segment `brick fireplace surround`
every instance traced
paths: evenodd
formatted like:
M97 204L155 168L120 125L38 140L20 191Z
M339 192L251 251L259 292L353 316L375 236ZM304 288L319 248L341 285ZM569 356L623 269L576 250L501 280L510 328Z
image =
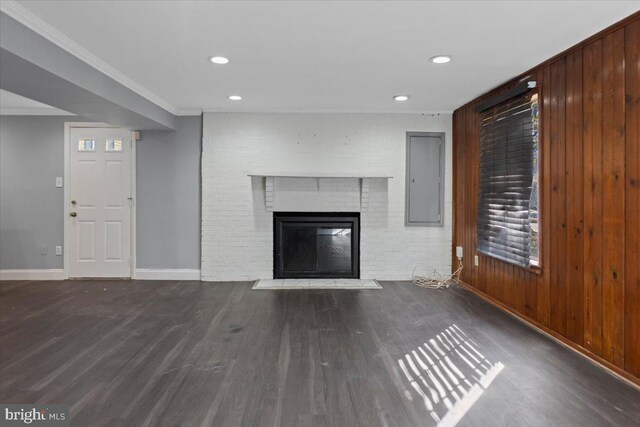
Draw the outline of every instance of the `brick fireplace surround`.
M361 212L360 276L364 279L395 280L409 279L414 269L418 272L435 269L449 273L451 266L451 115L393 114L326 114L304 113L269 114L233 113L204 113L202 166L202 279L210 281L235 281L273 278L273 211L314 212ZM405 146L406 131L446 132L444 227L404 227ZM281 177L277 175L293 175L297 177Z

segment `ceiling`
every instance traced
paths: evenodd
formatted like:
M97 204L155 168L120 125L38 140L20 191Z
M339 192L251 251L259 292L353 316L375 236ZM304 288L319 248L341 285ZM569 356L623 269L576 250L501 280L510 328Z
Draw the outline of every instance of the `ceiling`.
M69 115L72 114L64 111L19 95L0 89L0 115L16 115L29 114L52 115Z
M369 1L225 1L19 1L13 6L26 8L28 14L46 22L49 31L61 33L77 45L74 50L96 56L141 93L148 93L160 104L176 111L199 109L210 111L442 112L449 111L640 9L640 1L447 1L439 2ZM437 54L452 55L454 61L445 65L432 64L428 59ZM226 65L212 65L207 58L214 55L227 56L231 62ZM402 103L391 100L397 94L409 94L411 99ZM233 93L242 95L243 101L233 102L226 98Z

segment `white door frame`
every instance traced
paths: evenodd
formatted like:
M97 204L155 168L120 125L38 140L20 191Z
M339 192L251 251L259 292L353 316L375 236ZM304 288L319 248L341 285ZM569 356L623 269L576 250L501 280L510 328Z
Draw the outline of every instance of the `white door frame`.
M70 180L70 157L71 153L70 149L71 145L70 137L72 128L117 128L119 127L97 122L64 122L64 176L63 180L64 198L64 218L63 222L64 226L63 257L64 279L69 279L70 275L70 247L71 235L70 206L70 192L69 188ZM131 130L131 192L132 200L130 213L131 215L131 227L130 236L131 250L130 255L131 259L130 268L130 277L134 279L136 263L136 159L136 143L135 132Z

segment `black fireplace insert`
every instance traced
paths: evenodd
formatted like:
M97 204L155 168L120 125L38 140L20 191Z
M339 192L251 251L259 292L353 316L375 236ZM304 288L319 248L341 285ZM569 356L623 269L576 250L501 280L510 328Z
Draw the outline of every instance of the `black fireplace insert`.
M360 228L359 221L360 213L326 213L274 212L274 279L297 278L359 278L359 236Z

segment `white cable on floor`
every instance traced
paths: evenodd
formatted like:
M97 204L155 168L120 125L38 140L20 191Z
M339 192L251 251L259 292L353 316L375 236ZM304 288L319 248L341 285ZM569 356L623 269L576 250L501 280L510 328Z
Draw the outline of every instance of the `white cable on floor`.
M412 283L417 286L430 289L434 289L449 288L453 284L458 284L459 282L460 275L463 269L463 264L461 259L459 259L459 266L451 275L444 277L435 270L428 276L423 276L415 275L416 266L413 271L412 276Z

